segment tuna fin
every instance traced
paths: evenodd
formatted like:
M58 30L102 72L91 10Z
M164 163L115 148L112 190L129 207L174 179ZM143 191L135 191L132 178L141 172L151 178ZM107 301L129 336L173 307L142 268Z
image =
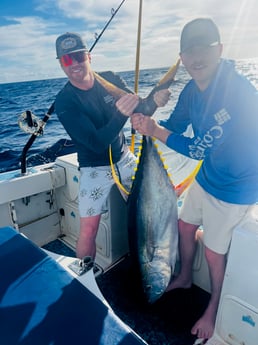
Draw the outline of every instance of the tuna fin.
M201 166L202 162L203 161L200 161L192 172L179 184L175 187L176 192L177 196L179 196L190 186L199 170Z

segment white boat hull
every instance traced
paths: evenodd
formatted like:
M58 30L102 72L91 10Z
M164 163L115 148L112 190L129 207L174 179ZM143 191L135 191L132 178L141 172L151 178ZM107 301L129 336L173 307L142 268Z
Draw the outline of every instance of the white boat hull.
M40 247L59 238L75 251L79 230L79 223L78 200L79 175L76 153L57 158L56 162L31 168L26 175L22 176L18 170L0 174L0 228L10 226L23 234ZM248 216L235 231L228 259L227 269L216 324L216 330L214 336L207 344L211 345L234 345L238 344L257 345L258 333L258 271L257 267L258 239L258 217L256 213ZM127 207L116 187L113 187L107 203L107 212L102 216L97 238L97 250L96 263L102 272L109 269L128 253L127 230ZM204 254L204 249L202 241L202 231L198 235L198 247L193 269L193 283L206 291L210 292L209 274ZM97 287L92 271L93 279L82 283L94 292L96 296L106 303L105 299ZM72 259L51 253L52 257L69 271L68 265Z
M258 270L257 266L258 258L258 206L238 225L234 231L230 248L226 270L217 317L214 337L208 341L208 345L257 345L258 341Z
M22 177L19 171L10 172L1 174L0 187L0 226L9 226L13 227L30 239L40 247L58 238L60 238L75 251L80 226L78 206L79 173L76 153L57 158L56 164L48 164L28 169L28 173ZM96 241L97 247L96 263L102 270L106 270L122 257L128 253L127 218L127 213L126 204L115 186L111 191L106 207L107 212L103 214L101 220Z

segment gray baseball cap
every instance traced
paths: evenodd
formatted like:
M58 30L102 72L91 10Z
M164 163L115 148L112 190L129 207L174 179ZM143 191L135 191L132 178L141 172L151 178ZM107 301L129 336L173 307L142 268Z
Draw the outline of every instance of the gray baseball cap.
M63 55L75 52L82 51L88 51L88 50L85 43L84 44L82 37L78 34L68 32L64 34L59 36L56 40L56 49L57 59L60 59Z
M180 52L183 52L192 47L196 45L205 45L209 46L211 45L220 43L220 36L219 31L215 23L209 18L198 18L191 21L185 25L183 29L181 34L180 47Z

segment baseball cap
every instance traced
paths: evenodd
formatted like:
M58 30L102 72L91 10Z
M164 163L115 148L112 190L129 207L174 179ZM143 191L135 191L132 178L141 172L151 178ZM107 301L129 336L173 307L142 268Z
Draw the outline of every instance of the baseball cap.
M88 51L88 50L81 36L75 33L72 33L68 32L64 34L59 36L56 40L56 49L57 59L60 59L63 55L68 54L75 52L82 51Z
M215 23L209 18L198 18L191 21L185 25L183 29L181 34L180 47L180 52L183 52L192 47L196 45L207 45L207 46L220 43L220 36L219 31Z

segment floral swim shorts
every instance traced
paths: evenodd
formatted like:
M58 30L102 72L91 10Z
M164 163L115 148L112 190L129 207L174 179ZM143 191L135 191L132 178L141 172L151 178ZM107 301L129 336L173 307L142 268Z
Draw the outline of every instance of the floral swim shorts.
M112 175L111 166L102 166L98 167L84 167L80 168L80 177L79 200L79 209L80 217L86 217L98 215L103 213L106 211L105 206L111 189L115 182ZM116 173L116 175L124 188L128 191L130 191L132 184L132 178L135 174L136 162L136 158L132 152L128 149L114 166ZM121 191L121 193L126 200L127 195Z

